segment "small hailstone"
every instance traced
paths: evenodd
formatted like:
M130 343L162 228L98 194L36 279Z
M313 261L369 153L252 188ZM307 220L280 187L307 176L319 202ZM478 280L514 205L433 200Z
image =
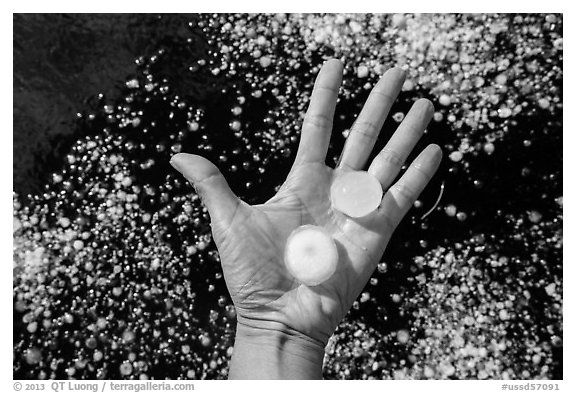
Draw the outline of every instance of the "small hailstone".
M355 21L351 21L349 25L353 33L359 33L361 30L362 32L362 25L359 23Z
M32 333L36 332L38 325L39 324L35 321L27 325L27 331L31 333Z
M563 49L563 38L557 38L553 43L553 45L556 49L561 50Z
M198 123L194 121L190 121L189 123L188 121L188 129L193 132L198 130L199 129L199 125Z
M64 322L69 324L73 323L74 319L74 317L69 313L65 313L64 316Z
M84 246L84 242L81 240L75 240L73 244L74 249L79 250L81 250Z
M268 56L264 56L259 59L261 66L265 68L271 65L272 60Z
M404 330L399 330L397 333L397 339L401 344L405 344L408 342L409 338L409 333L408 331L403 329Z
M394 14L392 17L392 24L394 27L401 28L405 27L406 23L406 17L402 14Z
M395 121L399 123L404 119L404 113L400 112L397 112L392 116Z
M17 232L22 226L22 224L20 220L18 218L14 217L13 220L13 232Z
M133 369L132 365L128 362L125 362L121 364L120 369L120 374L124 376L126 376L132 374L133 370Z
M507 76L504 74L499 74L496 78L496 83L499 85L505 85L507 81Z
M135 333L129 330L125 330L122 335L122 339L127 343L132 342L135 338Z
M455 216L457 212L457 210L456 206L452 205L447 205L445 209L446 214L451 217Z
M25 355L26 361L29 365L32 365L37 364L41 361L42 357L42 355L41 350L35 347L27 350Z
M67 217L63 217L59 219L59 223L63 228L67 228L70 224L71 223L69 219Z
M139 87L139 81L136 79L132 79L128 81L127 80L126 85L127 87L133 89L135 89Z
M533 223L538 223L540 222L542 218L542 214L540 212L533 210L528 212L528 216L529 220Z
M414 89L415 85L412 79L406 79L403 85L402 90L406 91L410 91Z
M499 108L498 113L500 118L507 118L511 116L512 115L512 111L511 109L507 107L504 107L500 109Z
M357 70L357 76L360 78L364 78L368 76L369 71L368 67L364 66L359 66Z
M207 347L211 345L211 338L205 335L201 337L200 341L202 346Z
M324 42L326 40L327 36L328 35L324 32L319 32L315 34L314 38L315 42L320 44Z
M553 296L556 292L556 287L555 283L548 284L545 288L546 293L550 296Z
M237 120L233 120L230 124L230 128L234 131L239 131L241 128L241 122Z
M447 106L451 104L451 99L449 95L445 94L442 94L439 99L439 103L444 106Z
M544 98L542 98L538 100L538 105L541 107L539 108L545 109L549 108L550 104L549 100Z
M492 154L494 152L495 148L494 144L490 142L489 142L485 144L484 143L483 149L484 147L484 151L488 154Z
M455 152L450 153L449 157L451 161L458 162L462 160L463 156L462 152L458 151L453 151Z

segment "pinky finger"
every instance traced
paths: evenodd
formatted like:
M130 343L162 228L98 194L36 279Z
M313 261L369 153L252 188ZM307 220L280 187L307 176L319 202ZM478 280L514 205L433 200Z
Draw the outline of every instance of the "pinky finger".
M438 168L442 158L442 151L438 145L432 144L425 148L413 162L400 179L388 189L384 196L379 209L384 216L390 221L389 224L395 228L412 206L433 176Z

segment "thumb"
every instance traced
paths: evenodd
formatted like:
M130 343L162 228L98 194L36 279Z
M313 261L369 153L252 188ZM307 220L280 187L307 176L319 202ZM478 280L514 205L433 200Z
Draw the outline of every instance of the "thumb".
M225 226L230 224L240 202L239 198L233 193L222 174L216 166L208 160L200 156L184 153L180 153L173 156L169 163L184 176L195 188L198 194L208 210L213 223L218 223Z

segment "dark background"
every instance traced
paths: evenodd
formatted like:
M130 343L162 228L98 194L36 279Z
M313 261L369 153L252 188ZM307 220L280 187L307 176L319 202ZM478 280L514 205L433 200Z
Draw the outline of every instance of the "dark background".
M158 46L160 42L178 33L190 19L190 15L108 14L14 14L13 21L14 40L13 44L14 56L13 95L14 99L13 162L13 190L21 194L38 192L48 171L58 168L68 142L73 139L75 113L84 109L88 98L97 94L114 95L116 86L136 70L135 58Z

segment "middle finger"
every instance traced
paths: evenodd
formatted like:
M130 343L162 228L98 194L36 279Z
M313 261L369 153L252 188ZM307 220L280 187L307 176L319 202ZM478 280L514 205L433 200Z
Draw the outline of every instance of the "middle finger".
M338 167L347 170L361 170L364 166L374 146L376 140L393 103L397 97L401 89L405 79L405 73L400 67L394 67L386 72L372 90L361 112L352 127L339 161Z

